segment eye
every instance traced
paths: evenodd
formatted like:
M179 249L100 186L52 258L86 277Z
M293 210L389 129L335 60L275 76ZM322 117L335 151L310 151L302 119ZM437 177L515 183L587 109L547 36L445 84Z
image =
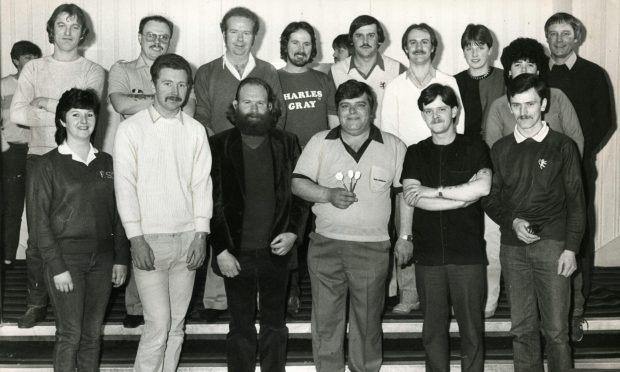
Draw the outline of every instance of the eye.
M426 110L423 110L423 113L428 116L431 116L433 114L432 110L428 109L424 109Z
M187 87L187 83L180 83L179 82L178 87L182 88L186 88Z
M93 112L88 112L87 114L88 118L92 118L96 116L95 115Z
M443 113L447 112L447 108L445 107L440 107L439 110L440 113Z

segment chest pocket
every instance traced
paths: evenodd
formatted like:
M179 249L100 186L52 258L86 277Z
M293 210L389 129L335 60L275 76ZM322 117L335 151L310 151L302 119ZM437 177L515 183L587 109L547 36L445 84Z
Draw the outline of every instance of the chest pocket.
M369 178L370 186L370 190L373 192L381 192L387 190L391 185L392 178L389 171L387 169L377 166L372 166Z

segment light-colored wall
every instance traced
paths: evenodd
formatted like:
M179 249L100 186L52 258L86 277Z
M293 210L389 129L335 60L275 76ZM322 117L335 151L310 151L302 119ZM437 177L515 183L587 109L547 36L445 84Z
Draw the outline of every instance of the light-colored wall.
M546 19L557 10L571 12L584 22L588 30L587 38L580 51L581 55L603 66L608 72L615 91L616 112L620 106L620 1L603 0L400 0L129 0L78 0L74 2L88 12L94 26L95 41L83 52L86 57L97 62L107 69L118 59L135 59L138 54L137 27L141 17L151 14L161 14L171 19L175 25L172 50L188 59L194 68L223 54L223 45L219 27L220 18L229 8L240 5L253 9L262 19L261 30L255 50L258 57L281 67L283 63L279 58L279 34L290 21L303 20L310 22L318 32L320 51L316 62L327 63L332 62L331 42L336 35L347 32L351 19L361 14L371 14L383 23L388 34L388 41L384 47L384 53L401 61L407 62L399 44L402 33L410 23L425 22L435 28L440 37L441 47L436 60L439 70L453 74L466 68L460 47L460 36L465 26L470 22L486 24L496 35L496 55L513 39L520 36L536 38L545 44L543 25ZM44 29L47 19L55 7L64 2L60 0L1 0L0 71L2 75L14 72L9 56L10 47L15 40L27 39L37 43L45 53L52 52ZM600 173L597 183L597 207L598 229L596 233L596 247L602 249L620 235L620 137L616 132L599 156L598 163ZM596 265L620 265L620 260L604 254L602 250ZM117 122L114 115L110 115L110 127L104 149L108 150Z

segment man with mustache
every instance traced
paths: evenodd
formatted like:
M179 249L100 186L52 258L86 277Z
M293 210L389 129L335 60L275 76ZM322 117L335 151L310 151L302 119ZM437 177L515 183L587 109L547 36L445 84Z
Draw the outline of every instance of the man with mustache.
M450 86L434 83L425 88L417 101L421 116L431 133L430 137L409 147L405 156L402 175L403 197L400 202L400 236L408 239L398 239L396 252L405 252L404 261L412 257L416 265L415 273L424 319L423 342L426 353L426 371L445 372L450 370L449 330L450 306L452 305L461 338L461 371L482 372L484 368L483 355L483 319L486 260L482 206L478 201L489 193L492 175L491 164L487 148L481 138L471 138L456 132L455 122L459 109L456 93Z
M431 84L437 83L451 87L460 102L458 86L454 78L434 68L432 62L438 48L438 40L434 30L428 25L424 23L410 25L402 35L401 45L410 62L408 70L397 77L386 87L383 106L381 113L381 129L398 137L408 146L415 144L431 135L430 131L414 104L420 96L422 90ZM395 262L395 277L398 282L400 302L392 309L396 313L406 314L419 307L419 299L416 287L414 263L409 262ZM456 124L456 130L459 134L464 132L464 115L457 115ZM399 219L397 214L395 220L397 225Z
M386 85L406 69L401 63L380 53L379 49L385 41L385 34L383 28L377 19L368 15L360 15L353 20L349 28L349 37L353 45L354 51L353 55L332 65L329 74L336 87L351 79L366 83L373 89L377 98L377 104L374 113L374 124L380 127L381 118L379 115Z
M302 239L307 218L307 207L301 199L294 197L291 191L292 172L301 151L296 136L274 127L280 114L271 88L263 79L247 78L240 82L235 99L230 107L229 118L234 127L211 137L213 164L214 217L212 221L213 265L215 272L224 278L231 318L227 340L228 370L236 372L255 372L257 349L262 371L285 372L288 331L285 316L286 297L291 251ZM257 293L260 317L260 331L257 339L255 324L257 308Z
M571 297L570 276L576 269L575 255L579 250L585 226L585 205L581 172L581 160L576 144L568 137L552 129L541 118L548 102L549 90L542 78L532 74L522 74L508 82L507 91L511 111L517 123L512 134L504 137L495 143L491 151L494 172L491 193L483 201L485 212L500 226L501 234L500 260L510 306L511 326L515 371L543 371L540 338L540 331L544 335L549 372L569 371L573 366L569 341L569 314Z

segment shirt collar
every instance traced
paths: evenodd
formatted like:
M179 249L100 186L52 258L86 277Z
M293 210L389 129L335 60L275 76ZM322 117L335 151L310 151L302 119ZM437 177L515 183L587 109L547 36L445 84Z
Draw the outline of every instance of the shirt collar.
M143 56L141 52L136 62L136 69L145 68L150 69L150 68Z
M565 64L569 70L571 70L576 62L577 60L577 56L576 54L573 50L570 55L565 62ZM549 69L551 70L556 64L552 57L549 60Z
M70 148L65 140L58 148L59 153L63 155L71 155L72 160L80 162L86 164L84 165L88 165L96 158L96 154L99 151L91 144L86 160L84 160L79 156Z
M374 124L370 126L369 138L379 143L383 143L383 140L381 132ZM329 140L336 140L341 138L341 128L342 127L338 126L329 131L325 138Z
M243 75L240 75L237 70L232 63L228 59L225 52L222 59L222 69L227 68L231 73L236 78L240 81L246 78L255 67L256 63L255 59L251 53L249 55L248 61L243 73Z
M148 110L149 114L154 124L159 120L159 119L164 118L157 110L154 106L155 105L149 105ZM168 119L174 119L178 120L181 124L184 124L183 118L182 111L180 108L177 113L174 117Z
M546 122L543 121L543 126L539 132L534 136L532 137L528 137L530 138L539 143L543 141L549 132L549 127ZM515 125L514 134L515 139L517 143L520 143L524 141L528 138L522 135L520 131L518 129L518 125Z
M375 64L370 70L371 72L374 68L374 67L378 66L380 69L385 71L384 65L384 61L380 53L377 52L377 57L375 63ZM357 68L354 61L354 57L353 55L348 58L350 58L349 71L350 71L355 68L356 70Z

